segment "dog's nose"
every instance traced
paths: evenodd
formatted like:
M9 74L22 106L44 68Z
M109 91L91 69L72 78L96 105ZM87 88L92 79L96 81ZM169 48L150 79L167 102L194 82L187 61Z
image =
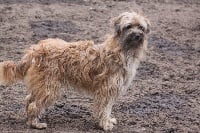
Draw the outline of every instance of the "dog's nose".
M144 37L142 33L133 33L133 36L134 40L139 41L141 41L143 38Z

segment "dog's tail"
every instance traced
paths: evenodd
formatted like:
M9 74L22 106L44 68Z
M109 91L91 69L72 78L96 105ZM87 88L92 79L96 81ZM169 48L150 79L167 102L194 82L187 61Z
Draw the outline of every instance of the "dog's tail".
M28 63L25 61L14 62L12 61L3 61L5 62L0 62L0 85L9 85L14 83L18 81L19 80L23 80L24 77L29 67Z

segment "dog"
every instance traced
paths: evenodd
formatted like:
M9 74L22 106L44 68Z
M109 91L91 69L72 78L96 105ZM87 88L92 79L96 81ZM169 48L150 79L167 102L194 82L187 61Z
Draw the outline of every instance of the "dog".
M79 92L83 92L94 97L94 111L95 115L99 120L99 125L105 130L111 130L117 122L115 118L111 116L112 107L119 96L128 89L135 75L140 62L144 59L147 48L147 35L150 31L150 23L147 18L135 12L124 12L113 19L113 25L114 29L111 35L110 34L103 43L95 45L93 41L66 42L63 40L57 38L52 40L52 38L40 41L35 45L33 45L25 51L25 54L21 60L17 62L9 61L0 62L0 85L9 85L20 80L24 81L25 84L28 89L28 95L26 98L26 102L27 124L33 128L42 129L47 127L47 123L41 123L38 118L41 112L55 101L59 96L63 87L68 89L72 88Z

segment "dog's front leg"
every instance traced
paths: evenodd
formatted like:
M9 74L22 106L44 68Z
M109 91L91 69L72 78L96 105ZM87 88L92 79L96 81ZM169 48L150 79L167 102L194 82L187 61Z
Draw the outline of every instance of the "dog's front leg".
M111 117L111 115L112 107L114 103L116 98L113 96L103 96L103 97L98 95L98 96L95 97L95 110L96 108L95 113L97 114L100 121L99 123L100 127L102 127L105 131L110 130L114 127L114 124L118 124L117 123L116 119Z

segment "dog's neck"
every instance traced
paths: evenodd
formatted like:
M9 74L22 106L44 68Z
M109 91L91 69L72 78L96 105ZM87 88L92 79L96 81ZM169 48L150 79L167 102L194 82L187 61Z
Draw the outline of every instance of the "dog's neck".
M118 52L116 51L121 51L121 47L120 47L118 38L117 37L113 35L109 35L103 43L103 49L105 49L107 51L113 51Z

